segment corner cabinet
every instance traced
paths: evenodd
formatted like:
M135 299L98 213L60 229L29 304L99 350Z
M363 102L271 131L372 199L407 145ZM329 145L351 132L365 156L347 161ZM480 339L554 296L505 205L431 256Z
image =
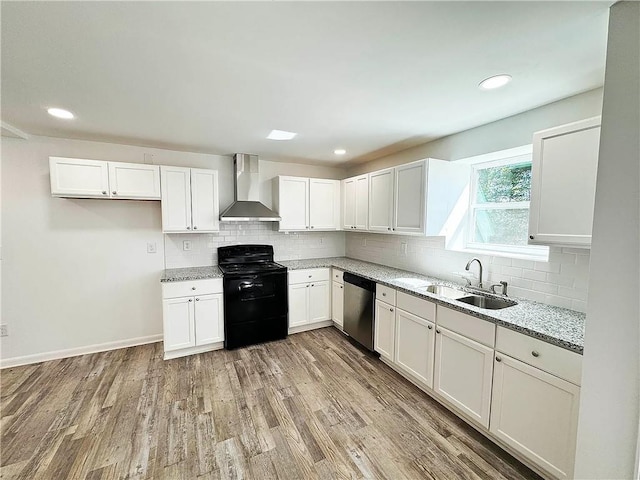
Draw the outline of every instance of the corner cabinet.
M51 189L52 195L58 197L145 200L160 200L160 166L154 165L58 157L49 157Z
M222 348L224 339L224 324L223 291L222 279L162 283L163 309L164 358L168 359L207 351Z
M348 230L359 230L364 231L368 230L369 191L369 175L366 174L346 179L342 181L342 191L343 229Z
M296 231L321 230L328 231L340 229L340 181L336 180L285 176L279 176L274 179L274 208L282 218L279 224L279 231Z
M162 225L164 233L198 233L215 232L219 230L218 172L213 170L164 166L160 170L161 175L162 211Z
M529 244L550 245L561 245L590 247L594 208L600 132L600 116L534 133L533 146L529 235Z

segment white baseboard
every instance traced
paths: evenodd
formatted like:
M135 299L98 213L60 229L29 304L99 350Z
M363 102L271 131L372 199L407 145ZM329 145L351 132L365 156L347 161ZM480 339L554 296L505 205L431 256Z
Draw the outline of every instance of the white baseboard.
M0 360L0 369L7 368L53 360L118 349L158 342L163 340L163 334L157 334L148 336L97 344L69 349L15 357Z
M315 323L296 326L288 328L288 334L294 334L303 332L316 329L323 328L329 326L333 326L333 320L328 320Z
M224 342L217 342L215 343L209 344L201 346L191 347L178 350L169 351L164 353L164 360L168 360L191 355L217 350L224 348Z

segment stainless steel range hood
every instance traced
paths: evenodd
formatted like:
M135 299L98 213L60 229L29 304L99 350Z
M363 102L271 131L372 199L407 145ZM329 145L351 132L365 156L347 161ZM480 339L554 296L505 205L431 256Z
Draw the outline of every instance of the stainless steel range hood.
M234 154L234 203L223 212L220 217L220 221L280 221L282 218L259 201L260 190L259 167L259 160L257 155L245 154Z

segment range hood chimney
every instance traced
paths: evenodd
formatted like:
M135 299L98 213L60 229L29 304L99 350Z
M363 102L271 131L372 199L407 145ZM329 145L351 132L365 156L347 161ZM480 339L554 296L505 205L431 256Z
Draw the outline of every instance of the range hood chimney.
M257 155L245 154L239 153L234 155L234 203L223 212L220 217L220 221L280 221L282 218L259 201L260 190L259 167L259 160Z

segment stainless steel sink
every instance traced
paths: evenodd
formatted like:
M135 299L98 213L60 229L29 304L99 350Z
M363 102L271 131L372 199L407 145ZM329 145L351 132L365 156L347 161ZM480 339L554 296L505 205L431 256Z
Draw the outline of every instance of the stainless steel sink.
M494 310L501 309L517 305L517 302L507 299L493 297L489 297L477 295L473 295L469 296L465 296L461 298L457 298L458 301L472 305L481 308L485 309Z
M468 296L468 293L455 288L444 285L433 284L426 287L426 291L433 294L452 299L459 299L462 297Z

